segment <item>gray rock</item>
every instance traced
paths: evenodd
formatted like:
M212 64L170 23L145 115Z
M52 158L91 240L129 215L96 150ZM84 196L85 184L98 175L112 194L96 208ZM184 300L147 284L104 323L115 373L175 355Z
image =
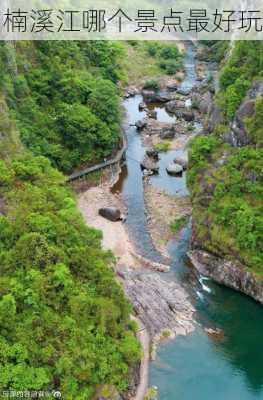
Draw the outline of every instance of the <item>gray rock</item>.
M125 274L124 283L124 288L127 295L133 304L135 312L146 327L151 337L153 338L161 333L165 329L169 329L177 335L182 335L190 333L194 330L193 317L194 309L189 300L186 291L175 280L169 281L162 279L159 274L130 271L130 274Z
M150 171L155 174L157 174L159 170L159 168L156 162L153 158L151 158L146 155L140 165L141 165L141 169L144 170Z
M253 83L252 87L248 92L248 94L249 98L254 99L259 96L263 96L263 80L257 80Z
M184 109L185 107L185 102L181 100L172 100L165 104L165 107L166 111L173 114L177 112L175 111L178 111L178 109Z
M153 149L147 149L146 152L147 156L154 159L154 160L158 161L159 159L159 155L157 150Z
M177 93L183 95L189 95L191 91L191 89L189 88L180 87L179 89L178 87Z
M182 111L181 116L182 118L188 122L190 122L194 120L195 118L195 116L193 112L191 111Z
M144 120L140 120L135 123L135 125L138 131L140 131L147 127L148 122L147 119L142 119Z
M248 271L248 269L241 265L238 261L234 262L219 258L204 251L200 250L195 250L188 252L188 257L195 268L202 274L211 278L217 282L250 296L263 305L263 281L255 278L254 274Z
M171 163L167 166L166 170L169 175L175 176L182 175L183 171L183 167L180 165L175 163Z
M188 163L188 158L186 153L185 155L179 156L178 156L174 159L174 163L179 164L184 170L187 169Z
M224 119L220 109L214 102L211 107L209 118L207 120L205 125L205 129L210 133L214 131L215 127L220 124L223 123Z
M211 107L212 103L212 99L213 99L212 95L210 91L208 91L202 95L199 102L198 107L199 111L203 114L207 114L209 111Z
M121 220L121 213L119 209L115 207L107 207L103 208L100 208L99 211L99 215L100 215L105 218L113 222L115 222Z
M160 91L162 92L157 93L157 102L165 103L171 101L173 98L171 94L171 93L164 91Z
M163 127L160 131L159 135L161 139L173 139L175 137L176 133L175 126L171 125L170 127Z
M140 102L138 107L140 111L142 111L148 108L147 107L147 106L145 102Z
M152 90L143 90L142 93L142 95L146 103L165 103L171 101L173 97L171 94L171 93L164 91L157 92Z
M239 147L247 145L251 143L251 138L250 138L246 129L245 122L247 118L252 118L255 112L255 100L249 99L250 100L245 100L240 106L236 113L235 117L231 125L231 135L230 133L231 144L235 147Z
M142 95L144 99L147 103L156 102L156 97L157 95L155 91L151 90L143 90L142 93Z
M174 83L167 84L166 88L167 88L168 91L172 92L177 90L178 88L178 84L174 82Z
M131 87L127 89L124 95L124 98L128 98L133 97L139 93L138 89L134 87Z

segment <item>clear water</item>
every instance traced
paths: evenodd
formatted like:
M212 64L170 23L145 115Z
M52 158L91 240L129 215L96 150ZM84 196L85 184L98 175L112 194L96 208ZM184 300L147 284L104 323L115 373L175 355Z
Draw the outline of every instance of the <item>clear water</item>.
M197 326L195 332L189 336L177 338L160 346L155 363L151 363L150 370L150 384L159 387L159 400L263 400L263 308L251 299L232 290L220 286L199 276L195 270L188 265L186 255L189 246L191 227L190 223L185 228L179 241L171 241L167 247L173 261L170 273L162 276L168 280L177 279L186 289L196 309ZM127 222L129 230L139 251L151 259L157 260L161 258L160 254L155 250L148 232L144 206L142 174L139 163L143 159L145 150L141 142L139 135L134 127L128 126L145 115L137 110L141 99L140 95L125 101L124 105L127 113L126 124L126 131L128 139L127 164L123 169L119 180L112 190L121 192L125 197L128 209L128 215ZM185 183L185 177L175 178L167 175L164 166L175 157L176 152L169 152L161 156L160 167L160 175L153 178L153 184L168 191L175 196L183 195L188 192ZM188 89L192 87L195 82L194 55L194 48L188 44L186 67L186 80L183 84L183 88ZM218 328L223 330L224 336L221 340L217 340L206 333L204 327Z

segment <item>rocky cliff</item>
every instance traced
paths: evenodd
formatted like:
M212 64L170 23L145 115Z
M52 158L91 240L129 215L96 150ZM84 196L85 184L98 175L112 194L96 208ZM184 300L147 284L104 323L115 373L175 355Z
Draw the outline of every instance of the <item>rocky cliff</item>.
M219 91L211 101L206 101L207 105L203 134L195 139L190 149L188 181L193 207L192 251L188 254L190 259L199 272L212 278L219 283L240 291L248 295L263 304L263 271L262 232L263 228L262 209L263 152L262 148L263 130L263 94L262 65L255 62L255 57L250 59L250 54L245 52L242 45L238 45L231 58L222 66L219 75ZM194 100L199 106L202 99L199 93Z

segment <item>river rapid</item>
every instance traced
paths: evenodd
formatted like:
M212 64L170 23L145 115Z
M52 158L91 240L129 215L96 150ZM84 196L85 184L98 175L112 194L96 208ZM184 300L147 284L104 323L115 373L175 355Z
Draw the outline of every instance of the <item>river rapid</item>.
M188 265L186 254L190 244L191 227L189 223L182 231L181 238L177 241L173 240L168 243L168 251L172 260L171 270L164 278L170 280L176 279L187 291L196 310L197 325L195 332L187 336L180 336L173 340L163 344L159 347L156 360L150 364L150 384L158 387L159 400L263 400L263 308L249 298L230 289L224 288L193 272L192 267ZM155 261L162 261L162 256L155 248L148 231L145 211L143 178L140 164L146 152L140 137L133 124L144 117L145 113L138 110L138 106L142 99L139 95L124 101L126 116L125 128L128 142L127 161L121 172L119 180L113 187L112 192L121 192L128 210L126 225L139 253ZM163 189L174 196L184 196L188 193L186 185L185 172L181 178L168 176L164 167L179 153L175 150L161 153L159 175L151 178L151 183L158 188ZM196 83L195 60L195 48L190 44L186 44L185 78L180 88L186 91L192 88ZM155 105L158 120L170 122L171 118L162 107ZM204 328L218 328L224 332L220 337L209 335Z

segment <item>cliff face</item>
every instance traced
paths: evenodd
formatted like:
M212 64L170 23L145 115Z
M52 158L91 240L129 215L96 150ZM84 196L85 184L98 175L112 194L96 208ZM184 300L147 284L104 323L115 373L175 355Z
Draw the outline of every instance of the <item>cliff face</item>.
M194 266L202 273L209 276L218 282L249 295L263 304L263 272L262 233L263 229L262 210L262 188L263 152L262 148L263 128L263 82L262 78L263 66L260 62L255 66L252 65L253 61L249 54L245 58L243 47L239 44L219 74L220 89L210 107L203 135L196 138L191 147L188 177L188 185L191 195L193 207L192 250L188 255Z
M193 250L188 253L189 258L193 266L202 274L211 278L218 283L239 291L250 296L263 305L263 281L258 280L256 277L239 263L216 257L204 251L198 250Z

